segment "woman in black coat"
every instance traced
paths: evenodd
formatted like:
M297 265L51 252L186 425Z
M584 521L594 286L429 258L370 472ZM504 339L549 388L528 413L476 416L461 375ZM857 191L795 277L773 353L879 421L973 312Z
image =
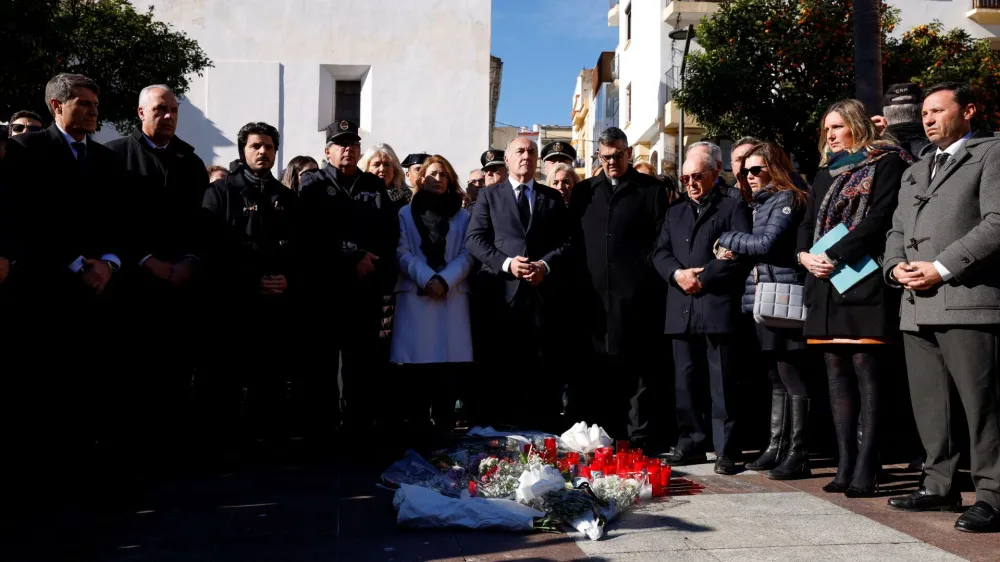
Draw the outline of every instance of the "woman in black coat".
M878 133L861 103L855 99L832 104L823 117L820 134L823 156L820 169L813 183L813 197L799 231L797 258L810 274L804 286L808 315L803 332L809 343L823 346L839 452L837 476L823 490L829 493L843 493L849 497L872 497L877 491L878 460L877 455L878 409L880 398L879 382L888 345L894 343L898 336L899 293L883 283L879 275L869 275L841 293L829 281L838 264L856 264L868 258L879 260L884 251L885 239L897 201L901 177L911 157L896 145L878 141ZM850 231L823 253L809 253L815 243L841 224ZM862 429L860 444L856 435L859 409Z
M743 313L753 313L757 283L785 283L802 286L806 272L795 262L794 255L799 225L804 218L809 194L797 187L791 177L794 172L787 154L774 143L764 142L753 146L742 158L740 175L746 178L751 189L754 214L752 233L726 232L719 239L720 250L728 253L724 257L751 260L755 267L747 279L742 304ZM756 330L759 344L767 365L772 387L770 442L760 457L745 466L750 470L767 471L766 476L773 479L789 479L805 477L810 474L806 441L809 407L809 399L803 376L806 346L801 329L776 329L757 323Z

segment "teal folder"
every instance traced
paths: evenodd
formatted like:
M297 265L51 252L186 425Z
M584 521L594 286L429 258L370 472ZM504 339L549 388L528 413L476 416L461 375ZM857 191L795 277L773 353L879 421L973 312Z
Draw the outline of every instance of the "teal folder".
M842 294L880 268L877 262L869 256L866 256L854 264L839 264L830 278L831 284ZM810 250L811 254L821 254L848 234L849 230L844 224L839 224L816 242Z

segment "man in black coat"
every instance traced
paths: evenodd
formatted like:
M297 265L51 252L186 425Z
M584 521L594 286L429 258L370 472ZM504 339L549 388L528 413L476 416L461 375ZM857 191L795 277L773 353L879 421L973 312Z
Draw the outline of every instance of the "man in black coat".
M250 443L249 438L277 438L287 422L289 413L282 398L290 369L287 350L288 341L276 336L294 328L293 297L301 288L297 230L299 201L295 193L283 186L272 174L280 138L278 131L267 123L249 123L240 130L237 137L238 149L243 166L223 180L216 181L205 191L202 204L205 238L202 255L211 284L211 300L217 321L207 338L212 353L203 389L208 429L223 431L217 447Z
M383 181L374 175L359 169L360 139L356 123L341 121L332 126L325 152L330 165L322 169L306 172L301 176L300 193L306 215L302 223L309 233L304 235L308 246L304 251L310 256L310 299L339 321L339 334L332 338L327 335L319 342L327 361L335 361L338 344L342 360L341 376L343 380L341 403L346 422L368 426L385 412L379 411L376 397L384 394L377 386L384 383L388 361L387 350L379 345L382 311L382 296L393 290L398 274L396 251L400 231L396 208L390 199ZM333 387L323 387L322 394L336 388L336 378L320 381ZM329 378L329 369L317 370L316 376Z
M712 425L712 437L717 457L715 472L722 474L733 474L736 467L729 457L729 446L734 423L732 334L738 322L744 282L750 270L750 264L715 258L714 247L721 234L730 231L751 232L750 211L741 199L727 197L715 183L715 168L718 164L712 158L696 154L685 162L680 180L687 190L688 201L671 207L664 222L653 259L657 271L670 286L667 297L665 333L672 337L675 369L675 394L679 436L677 445L665 457L672 466L705 461L704 454L698 451L708 436L704 421L710 417ZM711 396L711 416L705 416L695 382L703 380L708 376Z
M87 137L96 131L100 87L86 76L59 73L45 87L45 97L55 122L46 130L14 136L8 144L0 195L0 272L10 271L0 286L3 297L3 337L10 374L5 379L5 395L11 397L3 412L15 421L4 427L20 427L16 434L38 450L24 454L13 453L11 458L37 460L40 470L71 460L75 466L84 467L96 438L105 436L113 404L100 402L107 394L103 387L122 366L122 347L116 329L121 324L111 317L108 300L114 286L128 234L122 227L120 211L122 172L117 156L105 147ZM19 373L13 366L31 364L31 372ZM20 424L24 419L45 420L42 425Z
M128 350L134 362L165 353L176 354L176 361L150 363L142 375L123 382L131 391L124 402L136 410L135 419L147 421L129 426L154 445L151 449L168 453L166 459L177 455L158 440L179 440L187 436L178 427L192 418L184 413L193 369L198 361L191 355L200 328L206 324L197 317L199 308L189 286L197 266L203 237L197 228L203 197L209 182L204 162L194 152L194 148L176 136L179 106L177 98L166 85L144 87L139 96L138 114L141 124L129 136L109 142L107 146L121 158L128 176L128 217L134 225L129 251L123 266L125 301L122 311L132 326L140 327L146 336Z
M534 407L520 412L535 410L539 414L534 421L557 428L555 422L561 407L560 381L555 377L564 371L552 362L562 348L558 340L564 333L555 324L560 318L558 305L564 298L558 284L561 266L561 251L566 231L566 210L560 194L555 190L533 180L538 158L538 148L532 140L521 137L510 141L503 158L510 173L507 180L480 190L468 227L466 244L471 255L484 264L476 275L485 319L481 362L507 372L510 365L518 365L519 374L536 386ZM483 387L479 393L483 402L478 414L483 417L503 415L509 404L492 399L498 395ZM502 340L517 335L513 345L502 345ZM496 423L495 419L484 419L484 423Z
M570 251L577 268L574 280L576 295L574 319L589 352L583 365L591 380L581 380L581 386L588 388L590 406L582 413L608 412L602 423L612 436L626 433L639 446L650 446L645 442L654 437L652 414L659 406L651 386L656 375L651 369L662 336L664 286L653 269L651 259L668 205L666 191L655 178L637 172L630 164L631 150L624 132L613 126L602 133L599 140L599 156L604 172L580 183L573 189L569 203L570 227ZM615 396L606 396L608 387L620 389ZM604 377L613 377L610 385Z

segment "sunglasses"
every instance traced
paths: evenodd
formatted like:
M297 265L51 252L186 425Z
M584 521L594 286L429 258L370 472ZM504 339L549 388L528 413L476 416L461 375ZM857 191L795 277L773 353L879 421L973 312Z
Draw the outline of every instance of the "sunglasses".
M752 166L754 167L744 168L740 170L739 175L744 178L751 174L755 177L760 177L761 173L767 170L767 166Z
M11 125L11 130L15 133L31 132L35 132L42 131L43 127L36 125L29 125L18 123Z
M683 175L678 178L681 185L686 185L690 183L701 181L701 179L707 175L699 172L688 175Z

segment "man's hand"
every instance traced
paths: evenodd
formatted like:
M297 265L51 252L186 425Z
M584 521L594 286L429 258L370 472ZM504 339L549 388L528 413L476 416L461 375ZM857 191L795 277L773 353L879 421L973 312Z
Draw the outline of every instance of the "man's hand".
M509 267L509 272L516 278L523 279L533 272L533 267L526 257L522 256L513 257Z
M675 279L679 287L687 294L691 295L696 294L702 290L702 286L700 281L697 276L700 272L704 271L704 268L692 268L679 270L675 275Z
M937 270L931 262L916 261L908 264L904 262L897 265L893 270L893 277L902 285L907 289L918 291L923 291L932 289L942 283L942 279Z
M888 124L886 118L880 115L876 115L871 118L880 136L884 133L887 128Z
M435 300L444 300L447 294L444 284L437 277L433 277L426 285L425 289L429 297Z
M287 281L284 275L267 275L262 278L260 284L260 295L281 295L288 287Z
M174 271L174 266L168 262L160 260L154 257L150 257L143 262L143 267L153 275L161 280L170 281Z
M84 270L83 281L98 294L102 293L111 276L112 271L110 266L105 262L101 260L91 259L86 259L84 262Z
M816 277L821 279L828 278L833 272L835 268L831 263L819 256L806 252L801 252L799 255L800 262L807 271Z
M0 256L0 284L4 281L9 274L11 268L9 260L7 258Z
M379 257L367 251L366 254L357 265L356 271L357 277L364 277L374 272L375 270L375 262L379 260Z
M186 285L189 283L195 272L197 265L196 261L188 258L182 260L173 266L172 274L169 280L176 287L181 287Z
M530 263L533 271L524 278L535 287L543 281L546 275L546 267L544 263L540 261Z

